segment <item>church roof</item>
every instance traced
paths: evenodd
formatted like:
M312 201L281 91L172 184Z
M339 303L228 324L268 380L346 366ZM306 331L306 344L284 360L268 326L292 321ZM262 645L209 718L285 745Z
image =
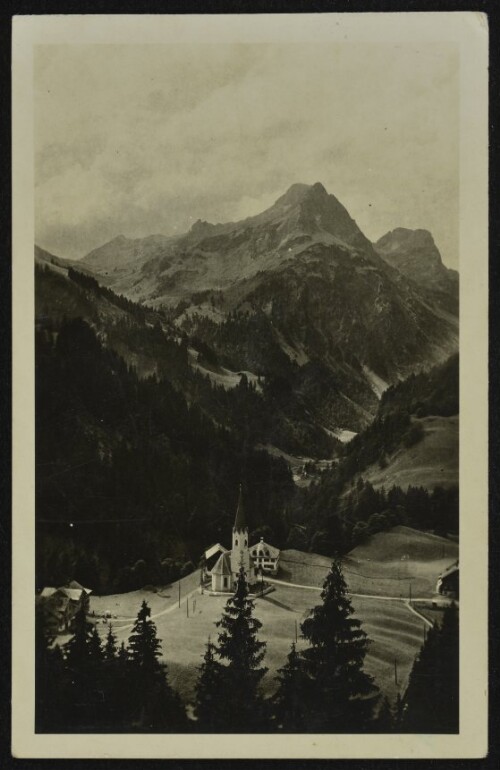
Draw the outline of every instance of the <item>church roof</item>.
M236 514L235 521L233 529L241 531L247 528L245 513L243 505L242 488L240 483L239 491L239 495Z
M215 565L212 570L212 575L231 575L231 560L230 562L231 552L229 551L221 554Z

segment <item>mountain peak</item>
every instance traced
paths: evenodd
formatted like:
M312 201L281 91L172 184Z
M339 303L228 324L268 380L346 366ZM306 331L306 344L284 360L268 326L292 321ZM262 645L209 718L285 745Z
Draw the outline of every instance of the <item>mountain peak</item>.
M310 189L310 185L299 183L293 183L285 193L276 200L276 205L293 205L300 202L305 196Z
M196 235L202 235L211 231L214 227L214 225L204 220L197 219L191 227L189 233Z
M377 252L386 262L423 287L443 292L451 297L448 307L455 313L458 308L458 272L449 269L443 264L441 255L430 232L424 229L411 229L399 227L385 234L374 244Z
M325 188L319 181L312 185L301 183L295 183L291 185L285 193L277 200L275 205L295 205L300 203L309 198L314 198L327 197L328 194Z
M310 187L310 192L315 194L326 195L328 194L325 188L321 182L317 182Z
M437 248L432 235L428 230L422 229L411 229L399 227L387 233L378 240L375 245L376 250L386 259L392 255L398 255L400 256L412 253L416 256L418 251L421 260L427 263L442 264L441 255Z

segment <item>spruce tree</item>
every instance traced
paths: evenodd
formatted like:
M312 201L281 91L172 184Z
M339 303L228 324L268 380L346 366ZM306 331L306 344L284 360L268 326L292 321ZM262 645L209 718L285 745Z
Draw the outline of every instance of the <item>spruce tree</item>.
M376 731L380 733L390 733L394 731L395 723L394 717L389 700L386 695L382 701L376 718L375 727Z
M234 595L228 600L222 617L216 624L221 630L218 638L217 653L221 660L226 663L221 674L222 684L220 695L225 705L225 720L224 729L228 732L257 732L266 728L266 712L265 705L258 691L259 684L268 669L260 666L265 654L265 642L257 640L257 634L262 625L260 621L253 617L254 603L250 597L243 567L241 566Z
M282 668L278 669L278 677L279 687L273 698L273 714L276 726L286 732L302 732L307 708L305 703L308 680L304 670L304 663L296 648L295 643L292 643L290 652L287 657L287 662Z
M176 732L181 731L186 727L186 714L178 696L171 688L167 676L167 666L159 661L161 653L161 642L157 637L156 626L150 618L151 611L147 603L143 601L129 638L128 657L128 667L131 689L134 694L131 717L134 727L141 729Z
M76 728L93 729L100 725L103 714L101 670L102 656L102 650L98 632L94 626L92 630L87 622L85 606L81 605L74 617L74 636L65 644L67 683L65 694L66 702L72 705L66 716L68 728L72 723Z
M419 733L457 733L459 729L459 649L458 612L456 606L452 605L445 611L441 628L436 624L430 630L411 671L409 682L405 697L405 707L401 727L402 732Z
M79 670L88 663L89 657L89 641L90 631L87 622L85 606L82 605L75 614L74 619L74 633L72 637L64 646L65 654L69 667Z
M131 663L136 667L141 669L145 675L155 672L161 667L158 660L161 654L161 640L158 639L156 633L156 626L150 618L151 610L144 599L142 604L132 630L129 640L128 650Z
M60 732L65 726L65 719L70 705L64 697L67 690L67 675L62 650L58 645L53 646L55 636L48 632L43 609L39 605L36 609L35 624L35 723L37 732Z
M119 663L125 664L128 660L129 657L128 654L124 641L122 641L118 650L117 659L121 662Z
M197 721L196 729L200 732L215 732L224 729L225 724L224 705L221 695L223 666L216 659L216 648L209 638L207 644L196 687L195 714Z
M109 626L108 633L106 637L106 641L104 649L104 656L107 662L116 659L117 649L117 640L115 635L113 631L111 623Z
M96 626L94 625L89 635L88 640L88 652L89 662L96 664L102 663L104 659L104 654L100 637Z
M395 703L393 720L394 732L401 732L403 723L405 708L404 700L399 692L396 698L396 703Z
M445 610L441 627L439 651L440 656L439 667L440 675L439 679L440 687L439 693L440 711L440 724L442 733L458 733L459 729L459 620L457 607L454 603Z
M303 653L305 668L310 681L307 693L307 729L312 731L329 732L362 732L370 729L377 691L372 678L362 669L369 642L366 633L362 630L360 621L352 617L354 611L347 593L347 587L342 573L340 561L335 559L326 578L321 595L322 603L313 608L309 617L301 625L303 637L308 640L310 645Z

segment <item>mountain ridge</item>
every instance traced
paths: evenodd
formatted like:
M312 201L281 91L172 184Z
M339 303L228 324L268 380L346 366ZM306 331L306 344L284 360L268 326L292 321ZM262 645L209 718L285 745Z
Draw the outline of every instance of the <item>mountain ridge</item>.
M383 259L341 203L318 182L312 185L294 184L265 211L237 222L213 224L197 220L188 232L175 237L155 236L137 240L120 236L91 253L77 264L90 271L101 283L134 302L167 313L170 322L183 332L209 346L228 370L253 372L257 376L286 379L295 405L300 402L302 415L314 404L314 419L328 431L360 430L373 419L382 389L415 372L448 358L458 347L458 319L444 290L425 287Z

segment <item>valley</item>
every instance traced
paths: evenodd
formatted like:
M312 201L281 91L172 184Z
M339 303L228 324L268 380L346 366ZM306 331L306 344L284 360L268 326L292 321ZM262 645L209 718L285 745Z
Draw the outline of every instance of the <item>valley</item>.
M418 611L419 603L431 604L439 574L459 557L457 545L448 539L433 537L405 527L397 527L391 531L372 536L364 546L359 546L345 557L343 567L355 611L371 641L365 668L375 679L382 692L393 702L398 694L404 693L409 673L423 640L425 627L429 625ZM90 619L103 616L107 610L112 616L110 621L119 641L130 636L133 621L143 599L148 602L162 643L163 659L168 665L170 680L187 704L192 700L206 639L217 635L216 623L227 600L224 596L211 596L206 588L201 594L198 571L179 581L165 587L108 596L92 595L90 602ZM255 600L255 615L263 624L260 636L267 644L265 663L269 670L263 681L263 691L268 698L276 689L276 671L282 665L298 628L297 649L302 649L304 642L300 635L300 625L319 598L319 591L332 560L313 553L285 550L280 554L280 571L276 579L268 579L274 591ZM96 625L104 639L108 626L101 619ZM412 608L408 603L410 581L413 587ZM398 674L396 683L393 671L396 659Z

